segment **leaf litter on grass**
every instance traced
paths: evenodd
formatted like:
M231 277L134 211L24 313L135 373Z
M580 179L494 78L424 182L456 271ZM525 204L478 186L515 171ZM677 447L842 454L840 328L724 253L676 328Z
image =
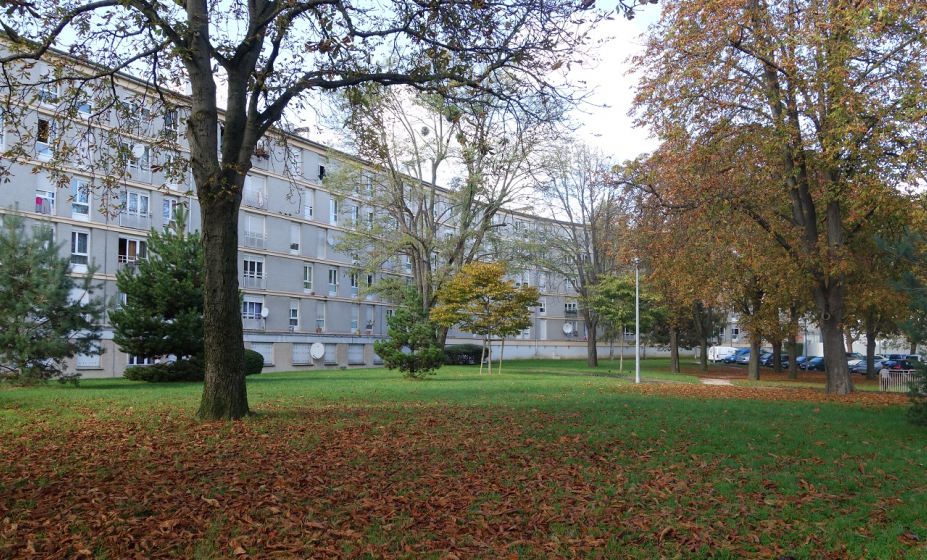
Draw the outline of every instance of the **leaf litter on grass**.
M136 411L130 415L92 413L66 428L41 424L0 443L0 556L203 557L433 558L565 557L772 558L783 556L826 558L867 557L884 554L924 555L924 523L899 529L893 517L909 487L851 463L860 484L859 496L837 493L834 466L817 455L837 451L809 446L802 455L765 457L771 472L760 472L744 458L720 451L706 451L698 433L677 429L695 423L639 408L633 399L609 402L623 415L604 425L595 401L576 401L576 411L539 403L532 408L409 403L372 406L294 404L283 400L262 404L262 414L239 423L197 423L186 410ZM751 399L828 402L832 399L817 392L685 385L616 386L616 392L704 399ZM836 535L826 524L837 518L856 519L865 531ZM897 402L868 396L833 400L880 407ZM794 486L775 479L775 470L796 469ZM634 419L654 424L629 429L625 422Z

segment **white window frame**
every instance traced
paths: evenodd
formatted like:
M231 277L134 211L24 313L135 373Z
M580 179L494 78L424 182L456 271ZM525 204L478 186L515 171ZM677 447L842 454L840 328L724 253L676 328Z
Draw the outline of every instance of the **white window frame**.
M56 214L56 204L55 206L56 193L54 190L50 190L43 188L36 188L36 212L42 214L53 216ZM42 212L42 208L44 204L43 200L48 200L49 204L49 213Z
M37 96L40 103L47 106L57 106L60 99L60 84L56 82L54 83L46 83L38 85L38 91Z
M264 307L264 301L262 297L245 295L242 302L241 316L243 321L251 320L259 322L263 320L262 311Z
M315 191L310 189L304 193L305 198L304 205L303 213L305 219L310 220L314 220L314 209Z
M117 262L118 266L135 265L141 260L147 259L147 240L134 237L119 237L117 244ZM134 256L131 256L131 246L135 247ZM123 255L123 242L125 242L125 250Z
M266 221L265 216L247 212L243 212L244 222L244 246L253 248L264 249L266 245Z
M358 296L359 288L359 273L351 273L350 278L351 296L356 298Z
M74 219L89 220L90 216L90 187L88 182L77 178L71 180L71 217Z
M89 263L90 245L90 232L86 230L72 230L71 235L71 253L70 260L72 268L75 272L86 272ZM80 239L83 238L84 243L83 251L80 250Z
M244 288L257 289L266 289L266 274L265 261L263 256L250 254L243 254L242 283Z
M41 159L46 159L50 158L54 155L57 144L57 123L49 119L40 117L37 122L36 135L36 154ZM43 132L43 122L44 124L44 135Z
M298 255L300 251L301 239L301 225L297 222L290 222L290 244L289 246L291 254Z
M330 268L328 274L328 287L329 295L337 295L338 287L338 268Z
M337 199L331 197L330 202L330 223L337 226L338 220L338 204Z
M149 357L141 357L129 354L127 356L127 366L147 366L152 365L155 363L153 358Z
M290 298L289 317L289 330L292 332L299 332L299 312L300 300L298 299Z
M547 298L545 297L540 297L538 301L539 301L538 308L538 314L541 315L546 315L547 311Z
M325 330L326 316L326 301L318 301L317 304L317 309L316 328L317 332L322 332Z
M180 203L178 199L174 197L164 197L162 200L162 225L166 228L175 222L175 212L177 207Z
M360 310L360 306L352 303L351 308L351 325L350 329L352 333L359 333L359 324Z
M303 289L305 293L313 293L313 265L309 263L303 263Z

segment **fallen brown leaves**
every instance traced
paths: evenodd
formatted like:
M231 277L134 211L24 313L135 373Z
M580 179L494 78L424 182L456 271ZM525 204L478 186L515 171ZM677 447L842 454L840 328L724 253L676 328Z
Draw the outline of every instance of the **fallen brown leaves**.
M599 428L580 414L494 407L402 405L356 408L344 406L302 407L265 404L262 415L238 423L197 423L181 410L133 415L120 420L89 418L60 431L43 424L0 443L0 556L57 558L103 556L111 558L192 557L435 558L602 557L670 557L783 557L799 546L813 547L821 558L845 558L846 551L823 540L794 513L787 517L757 515L757 508L804 510L836 516L857 514L842 495L803 480L796 492L779 492L771 481L757 488L746 468L726 464L723 457L690 452L692 441L641 439L629 430L611 430L604 441L589 439ZM810 391L647 384L626 390L700 398L774 398L825 401L832 398ZM773 457L778 466L824 463L813 457ZM897 540L907 550L925 551L907 532ZM878 480L860 465L860 479ZM734 494L719 489L727 484L742 488ZM853 395L867 403L878 395Z
M646 383L630 386L627 390L647 395L686 398L713 399L743 399L747 400L852 404L866 406L900 406L909 402L908 396L900 393L887 393L860 391L847 395L835 395L825 394L822 390L803 387L749 387L729 385L714 385L655 383Z

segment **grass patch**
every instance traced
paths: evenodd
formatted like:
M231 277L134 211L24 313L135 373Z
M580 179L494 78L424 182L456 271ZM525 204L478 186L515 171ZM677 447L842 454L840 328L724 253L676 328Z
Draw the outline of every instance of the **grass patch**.
M200 384L154 385L117 380L85 380L78 387L0 388L0 505L7 520L0 527L0 556L75 555L84 550L109 558L162 553L197 558L226 558L244 552L253 556L464 557L640 557L729 558L786 556L824 558L923 557L927 552L927 507L923 474L927 433L904 422L903 399L868 394L838 400L812 388L710 387L697 384L696 371L668 375L665 360L644 360L642 377L676 382L636 386L603 363L596 371L568 359L504 362L502 375L479 375L475 366L446 367L433 379L414 382L382 369L267 373L247 379L253 416L236 423L194 421Z

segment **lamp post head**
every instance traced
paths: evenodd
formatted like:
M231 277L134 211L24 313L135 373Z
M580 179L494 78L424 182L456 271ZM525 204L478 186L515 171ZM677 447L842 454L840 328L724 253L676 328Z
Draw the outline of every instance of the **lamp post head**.
M640 260L638 257L634 257L633 259L633 263L635 266L636 268L639 264Z

